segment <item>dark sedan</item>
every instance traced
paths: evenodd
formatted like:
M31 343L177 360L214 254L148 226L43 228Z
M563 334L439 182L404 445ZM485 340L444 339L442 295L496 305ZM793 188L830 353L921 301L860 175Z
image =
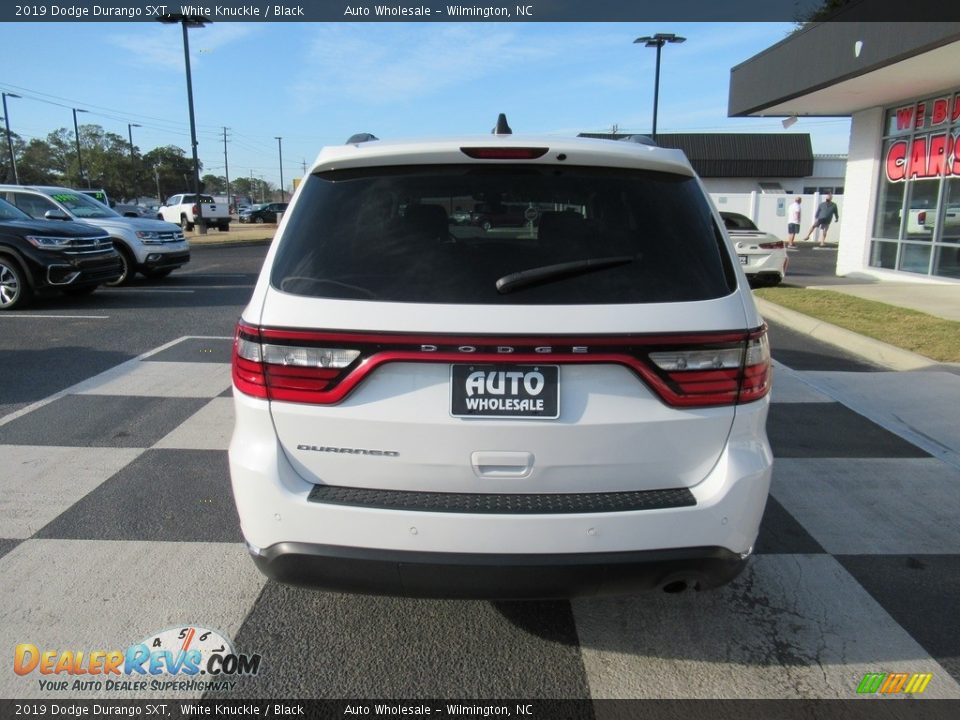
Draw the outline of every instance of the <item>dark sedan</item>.
M255 223L276 223L278 218L278 213L285 212L289 204L277 202L254 207L249 214L241 215L240 222Z
M124 273L121 259L108 235L101 229L82 223L34 219L6 201L0 199L0 311L20 308L35 295L58 291L68 295L85 295L91 293L101 284L116 280Z

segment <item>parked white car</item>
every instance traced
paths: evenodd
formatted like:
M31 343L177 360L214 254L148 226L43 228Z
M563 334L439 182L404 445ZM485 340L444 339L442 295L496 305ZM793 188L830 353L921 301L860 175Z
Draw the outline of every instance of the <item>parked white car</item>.
M788 255L784 242L775 235L762 231L746 216L737 213L722 211L720 214L727 232L734 244L739 262L750 281L759 285L777 285L785 278L788 262Z
M323 149L295 195L236 331L232 365L236 422L229 453L232 485L244 536L258 568L280 581L341 590L411 596L493 598L562 597L658 588L671 592L714 587L735 578L751 554L767 498L773 459L765 431L771 375L767 331L721 223L683 153L633 143L560 137L517 137L507 134L412 142L367 141ZM493 233L448 223L449 212L476 202L524 205L529 224Z

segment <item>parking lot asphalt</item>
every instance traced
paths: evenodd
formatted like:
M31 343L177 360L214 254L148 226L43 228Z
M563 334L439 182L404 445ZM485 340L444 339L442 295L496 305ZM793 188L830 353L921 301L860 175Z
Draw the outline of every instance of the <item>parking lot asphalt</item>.
M257 573L244 548L230 490L225 456L233 421L229 366L231 329L250 292L266 247L199 249L189 267L164 281L97 293L78 302L53 300L0 321L8 342L0 354L7 372L0 385L0 562L0 648L28 642L46 649L122 649L165 628L195 626L219 630L239 651L263 655L263 671L226 690L186 690L173 696L325 698L446 697L471 698L853 698L865 672L933 673L924 697L960 698L960 629L954 620L960 588L960 465L944 452L943 426L960 400L960 377L940 372L891 373L774 324L771 329L776 368L768 431L776 458L772 491L752 562L740 578L718 591L526 603L411 600L328 593L277 585ZM103 697L107 690L49 692L33 677L0 672L0 697ZM148 697L146 691L110 697Z

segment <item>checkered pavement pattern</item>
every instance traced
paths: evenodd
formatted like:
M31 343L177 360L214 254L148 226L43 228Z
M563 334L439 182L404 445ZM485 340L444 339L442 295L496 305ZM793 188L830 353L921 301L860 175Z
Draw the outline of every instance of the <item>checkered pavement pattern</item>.
M418 600L345 595L277 585L261 576L246 553L230 491L226 451L233 426L228 337L176 340L0 420L0 697L48 697L33 678L12 673L13 647L22 641L57 650L123 648L165 628L193 624L220 630L242 652L262 654L265 671L240 683L227 697L294 698L474 697L579 698L854 698L859 680L868 672L934 673L924 697L960 698L960 627L956 614L960 583L960 460L936 434L936 423L953 418L960 399L960 377L943 373L799 372L778 364L768 430L777 460L771 494L752 563L734 583L716 591L675 595L655 593L567 602L504 603ZM108 694L75 692L70 697L93 697Z

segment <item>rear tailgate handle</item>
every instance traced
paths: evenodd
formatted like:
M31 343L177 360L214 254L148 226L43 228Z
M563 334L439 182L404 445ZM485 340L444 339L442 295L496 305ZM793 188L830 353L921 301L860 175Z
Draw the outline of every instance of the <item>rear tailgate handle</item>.
M492 451L478 451L472 453L471 458L473 468L475 473L478 477L491 478L525 478L531 473L534 463L534 455L528 452Z

